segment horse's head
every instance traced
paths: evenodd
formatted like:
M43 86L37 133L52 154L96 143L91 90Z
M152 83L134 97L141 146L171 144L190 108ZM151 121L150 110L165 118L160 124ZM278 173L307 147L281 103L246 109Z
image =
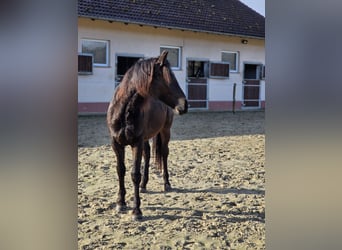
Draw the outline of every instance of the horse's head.
M171 69L168 60L167 62L167 57L168 51L163 51L159 57L155 61L153 72L153 76L150 88L150 93L169 106L176 111L176 113L181 115L187 112L188 108L188 103L186 99L185 95L180 86L174 74Z

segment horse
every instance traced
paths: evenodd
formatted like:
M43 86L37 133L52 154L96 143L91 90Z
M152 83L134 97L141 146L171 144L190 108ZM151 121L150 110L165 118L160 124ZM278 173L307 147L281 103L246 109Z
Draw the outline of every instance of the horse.
M118 197L116 203L116 208L118 212L124 212L127 208L125 197L126 191L125 189L124 178L126 170L124 159L126 146L131 146L132 150L133 165L131 173L131 177L134 187L134 198L132 214L133 220L142 220L142 213L140 207L140 197L139 191L146 193L146 185L148 181L148 177L150 154L150 150L149 139L153 138L157 165L159 169L163 168L164 191L169 191L171 187L168 174L167 165L167 160L169 152L168 144L170 139L170 130L173 119L173 113L182 115L188 112L188 103L184 93L180 87L167 59L167 51L163 51L158 57L138 60L125 74L122 81L116 89L107 111L107 125L110 135L112 148L116 156L117 162L116 168L119 181L119 188ZM141 166L142 156L145 162L143 172L143 176L141 176Z

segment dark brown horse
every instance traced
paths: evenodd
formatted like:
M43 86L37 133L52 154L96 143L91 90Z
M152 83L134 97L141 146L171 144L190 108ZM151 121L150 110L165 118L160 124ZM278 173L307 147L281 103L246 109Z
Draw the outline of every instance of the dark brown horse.
M131 176L134 186L134 190L133 219L142 219L142 214L140 207L139 184L140 184L142 191L146 191L146 185L148 181L148 172L150 156L150 146L148 140L155 136L156 157L159 167L163 166L164 189L167 191L171 188L168 178L167 164L168 150L168 143L170 139L170 130L173 118L173 112L181 115L187 112L188 106L186 98L173 73L167 60L167 52L163 51L160 57L140 60L127 71L122 81L116 90L107 112L107 124L110 133L112 146L117 159L117 172L119 180L119 190L117 202L117 210L122 211L126 209L125 195L126 193L124 179L126 169L124 164L125 146L131 145L133 154L133 167L131 172ZM145 163L142 179L140 169L142 157L144 157Z

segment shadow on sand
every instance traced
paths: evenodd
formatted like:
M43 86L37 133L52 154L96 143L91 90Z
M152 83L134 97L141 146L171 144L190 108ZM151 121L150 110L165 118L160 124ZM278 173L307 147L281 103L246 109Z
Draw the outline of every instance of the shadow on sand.
M189 112L188 114L181 116L175 115L171 131L171 140L188 140L204 138L213 138L225 136L263 134L265 133L264 128L265 115L264 111L245 111L243 112L236 112L235 114L231 112ZM105 145L110 145L110 140L108 130L106 126L106 116L102 115L96 116L78 116L78 147L95 147Z

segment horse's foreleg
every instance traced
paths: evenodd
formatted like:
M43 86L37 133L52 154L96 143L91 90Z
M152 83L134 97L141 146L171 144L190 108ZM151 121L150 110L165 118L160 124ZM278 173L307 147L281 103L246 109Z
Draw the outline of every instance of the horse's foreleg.
M125 196L126 192L124 182L125 172L126 170L124 162L125 151L124 146L123 146L119 144L113 139L112 140L112 147L117 159L117 168L116 166L119 183L119 189L116 207L117 211L124 211L126 208Z
M142 213L140 209L139 185L141 181L141 174L140 169L142 157L143 146L143 142L141 141L136 144L136 145L132 146L133 156L133 166L131 174L132 179L134 186L134 202L132 214L133 214L133 219L136 220L142 219Z
M143 171L142 180L140 186L140 192L146 192L146 186L148 182L149 178L149 171L150 153L150 145L148 141L145 141L144 144L143 156L144 158L144 167Z

